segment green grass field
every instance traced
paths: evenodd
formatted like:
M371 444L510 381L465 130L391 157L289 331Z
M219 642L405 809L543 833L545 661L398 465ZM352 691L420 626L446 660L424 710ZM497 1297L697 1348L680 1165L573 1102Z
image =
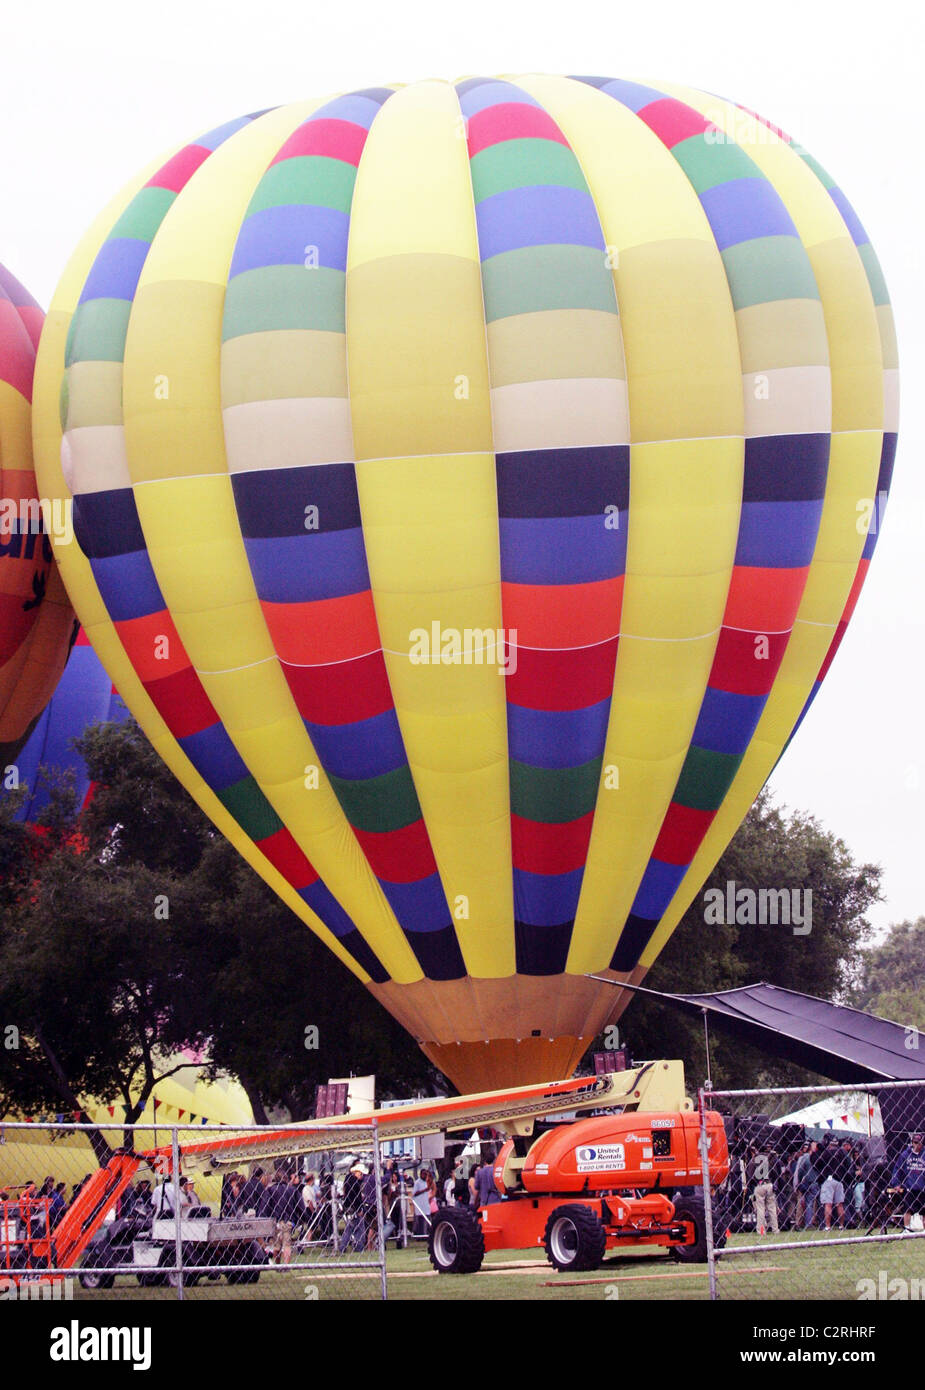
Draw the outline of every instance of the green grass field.
M661 1251L628 1251L609 1256L600 1269L592 1273L565 1275L552 1270L540 1251L499 1252L488 1255L479 1275L436 1276L422 1242L408 1249L388 1252L389 1298L400 1300L541 1300L703 1300L709 1298L706 1266L682 1267ZM832 1246L831 1238L818 1231L809 1235L805 1249L725 1257L718 1263L718 1287L720 1300L750 1299L804 1301L831 1299L858 1301L860 1280L877 1280L882 1269L888 1279L921 1280L925 1291L925 1244L921 1240L869 1242L862 1245ZM255 1286L231 1287L224 1281L203 1283L185 1291L186 1300L355 1299L379 1296L378 1271L352 1271L333 1278L318 1270L276 1272L269 1267ZM89 1292L76 1287L74 1300L117 1301L176 1301L176 1292L168 1288L141 1289L133 1275L119 1276L113 1290ZM759 1243L773 1247L791 1240L791 1234L763 1237ZM753 1235L732 1238L731 1247L758 1243Z

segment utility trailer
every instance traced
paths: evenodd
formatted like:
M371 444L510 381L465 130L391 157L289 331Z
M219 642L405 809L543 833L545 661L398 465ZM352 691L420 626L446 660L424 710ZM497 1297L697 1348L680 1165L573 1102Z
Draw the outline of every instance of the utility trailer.
M135 1272L139 1284L146 1288L166 1284L175 1287L179 1278L176 1266L177 1223L173 1215L161 1217L148 1213L141 1216L134 1215L104 1224L88 1244L82 1261L88 1268L79 1275L81 1285L88 1290L112 1288L117 1273ZM256 1284L268 1257L263 1243L273 1238L277 1226L273 1219L253 1217L214 1217L206 1206L182 1214L179 1222L184 1284L189 1287L206 1278L217 1280L225 1273L229 1284ZM228 1266L249 1266L244 1268L224 1268Z

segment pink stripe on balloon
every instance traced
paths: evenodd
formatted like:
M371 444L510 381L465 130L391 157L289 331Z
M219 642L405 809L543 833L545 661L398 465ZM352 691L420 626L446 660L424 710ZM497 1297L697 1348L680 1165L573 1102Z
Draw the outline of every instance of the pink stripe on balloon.
M320 118L307 120L288 138L271 163L275 164L287 159L302 156L315 155L338 159L353 165L358 165L368 133L363 127L355 123L331 118Z
M538 107L523 102L510 102L487 107L468 119L468 142L470 158L486 147L508 140L524 138L541 138L567 145L566 140L556 124L547 113Z

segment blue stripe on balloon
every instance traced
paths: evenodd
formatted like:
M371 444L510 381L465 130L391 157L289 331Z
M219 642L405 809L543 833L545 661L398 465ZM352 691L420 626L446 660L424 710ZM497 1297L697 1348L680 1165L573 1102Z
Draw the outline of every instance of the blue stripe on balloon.
M287 265L305 266L309 275L315 264L345 272L349 217L339 210L320 206L287 204L262 209L249 215L242 224L234 250L229 276L229 280L247 271L270 266ZM310 253L318 253L309 261Z
M688 866L671 864L653 858L649 861L632 906L631 913L647 919L660 920L686 872Z
M365 591L370 587L362 529L352 529L289 537L243 539L258 596L264 601L288 603L341 597Z
M746 439L743 502L811 501L824 498L830 449L830 434L815 433L757 436Z
M496 455L499 516L504 517L541 517L596 516L604 524L606 506L616 506L622 514L629 505L629 445L595 446L501 452Z
M726 181L702 192L700 198L720 251L750 239L777 236L798 237L797 230L782 201L771 184L763 178L743 178Z
M105 241L95 260L81 292L79 304L102 298L119 299L129 301L133 299L145 260L150 250L150 242L133 238L117 237Z
M514 906L515 919L525 924L540 927L553 926L573 921L577 910L583 874L583 867L561 874L546 875L533 873L515 868L513 872Z
M313 883L299 891L299 895L317 914L333 934L339 938L357 929L345 911L320 879Z
M353 462L275 469L259 469L232 475L232 485L242 536L253 539L286 536L313 536L330 531L361 527L362 523ZM317 508L317 529L306 529L306 509L309 505Z
M529 584L572 584L598 581L617 577L625 571L627 528L607 529L604 516L554 518L500 518L501 579L507 582Z
M610 705L609 699L582 709L562 711L533 710L508 703L508 741L510 758L534 767L555 769L580 766L600 756L605 744Z
M550 244L587 246L604 251L605 247L595 206L589 192L561 186L529 186L499 192L480 201L476 208L480 254L483 261L502 253L524 247Z
M729 692L707 686L697 723L691 740L692 744L700 748L721 753L738 755L745 750L757 725L766 702L766 695L755 696Z
M334 119L349 122L368 130L383 104L381 100L376 100L357 92L338 97L327 103L310 117L309 121L327 119Z
M764 568L799 568L807 566L812 561L823 504L821 500L800 502L747 502L742 504L735 565Z
M324 725L304 720L306 729L326 771L335 776L347 779L367 779L382 775L406 764L405 750L395 710L392 708L368 719L337 725Z
M245 116L224 124L206 133L195 140L193 144L209 150L213 152L231 136L247 126L260 115L266 112L261 112Z
M383 891L404 931L426 933L439 931L451 926L450 915L439 874L435 873L423 879L410 883L392 883L379 879Z
M178 742L196 769L213 790L221 792L248 775L248 770L221 724L216 723L189 735L178 738Z
M91 570L110 618L113 623L134 619L164 610L166 606L146 551L139 551L132 554L90 559Z
M133 489L130 487L108 491L78 494L74 497L73 514L75 536L84 554L90 559L110 557L146 549L146 543L137 510Z
M885 432L883 436L880 465L873 518L866 537L862 555L863 559L868 560L872 558L882 526L886 508L886 502L891 483L897 443L897 436L895 432Z
M653 102L665 100L665 95L653 88L633 82L619 79L599 78L576 75L573 79L597 88L618 100L632 111L636 113Z
M835 186L828 190L842 217L855 244L862 245L868 243L869 238L855 211L841 190Z
M462 111L467 118L475 115L487 108L501 104L518 103L539 108L539 103L521 89L510 83L493 80L473 79L459 84L456 88Z

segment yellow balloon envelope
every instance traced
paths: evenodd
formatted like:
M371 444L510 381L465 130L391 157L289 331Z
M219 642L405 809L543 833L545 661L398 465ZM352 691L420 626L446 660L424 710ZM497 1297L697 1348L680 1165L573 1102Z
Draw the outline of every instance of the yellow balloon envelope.
M871 244L841 191L800 146L741 107L686 89L593 78L530 76L368 89L246 117L204 135L145 172L109 206L73 257L50 310L39 356L35 444L43 490L73 499L78 544L58 550L61 570L81 619L119 691L169 765L240 851L464 1090L566 1074L621 1001L587 973L640 981L763 785L819 684L855 602L874 544L870 510L889 485L896 431L896 353L888 298Z

